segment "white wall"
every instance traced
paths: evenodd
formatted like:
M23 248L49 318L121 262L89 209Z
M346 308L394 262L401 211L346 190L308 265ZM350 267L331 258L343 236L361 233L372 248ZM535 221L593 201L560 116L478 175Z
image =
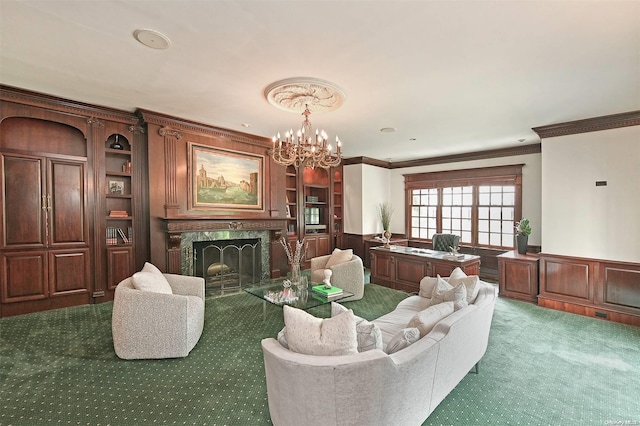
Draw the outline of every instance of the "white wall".
M344 233L362 234L362 210L363 206L362 201L362 164L355 164L353 165L345 165L343 168L343 199Z
M361 195L350 194L344 198L349 198L348 204L347 215L360 214L360 218L351 218L345 217L345 232L365 235L378 233L382 231L380 222L378 218L378 204L387 201L391 202L395 210L392 219L390 229L393 234L405 234L405 209L404 174L466 169L517 164L526 164L523 168L523 216L529 218L532 226L532 232L528 242L533 245L541 245L541 154L531 154L485 160L469 161L399 169L388 169L367 165L350 165L344 167L345 185L355 189L358 185L362 190ZM355 224L360 220L361 228L351 227L346 224ZM360 209L350 205L360 203Z
M378 205L389 200L389 169L363 164L355 164L343 166L344 185L345 233L364 235L382 233L382 228L378 213ZM394 221L400 217L395 212L392 218L392 230Z
M640 262L640 125L623 128L558 137L542 140L542 210L544 253L609 260ZM607 181L607 186L595 186L595 181Z

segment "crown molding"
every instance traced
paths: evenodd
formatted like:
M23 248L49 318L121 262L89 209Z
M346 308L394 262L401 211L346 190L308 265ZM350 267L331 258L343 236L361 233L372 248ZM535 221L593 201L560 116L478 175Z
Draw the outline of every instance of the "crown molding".
M532 130L538 134L541 139L590 132L598 131L631 126L640 125L640 110L634 111L585 119L566 122L532 128Z
M137 109L136 114L146 123L160 126L159 132L161 135L168 134L175 136L178 135L183 136L180 131L195 134L204 134L233 141L265 147L271 147L271 139L246 133L223 129L197 122L143 109Z
M384 161L366 157L351 157L343 160L343 165L358 164L366 164L389 169L394 169L432 165L447 163L489 159L493 158L522 155L536 154L541 152L541 144L537 143L513 147L457 154L404 161L392 162Z

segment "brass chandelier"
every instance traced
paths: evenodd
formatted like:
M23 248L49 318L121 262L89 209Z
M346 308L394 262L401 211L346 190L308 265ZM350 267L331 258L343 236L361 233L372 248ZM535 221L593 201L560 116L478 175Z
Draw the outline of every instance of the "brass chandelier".
M300 129L295 134L292 128L284 134L284 141L279 133L272 138L273 145L269 152L269 154L276 163L284 166L293 165L295 168L306 167L312 168L319 167L326 169L340 165L341 159L341 143L337 135L336 138L336 152L328 142L328 137L324 130L319 132L317 128L312 134L312 127L308 117L311 113L307 104L305 104L305 109L302 113L305 118Z

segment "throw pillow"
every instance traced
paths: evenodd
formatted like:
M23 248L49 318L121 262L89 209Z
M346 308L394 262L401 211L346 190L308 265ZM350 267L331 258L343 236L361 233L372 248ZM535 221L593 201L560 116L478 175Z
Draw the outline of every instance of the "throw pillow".
M355 322L355 317L351 309L334 317L325 319L318 318L300 309L285 305L283 305L286 340L291 351L304 354L324 356L357 354L357 336Z
M449 280L454 279L466 278L467 276L465 272L459 267L457 267L450 273Z
M383 349L382 334L378 326L359 316L355 316L357 339L357 346L358 352L363 352L374 349ZM335 302L331 302L331 316L334 317L349 310L349 309L340 304Z
M286 327L282 327L284 328L277 334L277 340L285 349L289 349L289 347L286 338Z
M467 294L466 299L469 304L474 303L476 299L479 292L480 287L479 282L479 277L476 275L472 276L467 276L463 278L449 278L448 283L453 286L459 285L461 283L465 285Z
M418 328L404 328L397 333L389 342L385 350L387 354L391 354L399 351L407 347L416 342L420 339L420 332Z
M162 275L162 279L158 278L157 274L150 272L141 272L143 271L133 274L132 279L133 287L139 290L143 291L167 294L172 294L172 289L166 280Z
M332 253L325 266L325 269L329 269L333 266L344 263L350 261L353 255L353 249L339 250L341 249L336 248Z
M435 326L439 321L454 312L454 302L446 302L431 306L424 310L417 313L408 323L407 327L414 327L419 329L420 333L420 337L426 336Z
M468 305L466 298L467 297L465 284L461 283L454 287L444 280L438 275L438 281L433 290L430 305L434 305L450 301L454 302L454 308L456 311L463 308Z
M427 298L432 298L433 289L436 285L438 281L438 277L433 277L425 276L420 282L419 296ZM442 278L447 282L450 278Z

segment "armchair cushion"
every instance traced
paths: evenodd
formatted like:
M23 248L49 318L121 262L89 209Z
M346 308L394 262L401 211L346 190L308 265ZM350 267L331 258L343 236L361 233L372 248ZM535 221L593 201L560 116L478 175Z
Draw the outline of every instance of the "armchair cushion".
M150 263L146 262L142 270L136 273L132 277L132 282L134 287L139 290L143 291L168 294L172 294L173 292L169 283L159 269Z
M325 265L325 269L329 269L333 266L341 264L350 261L353 255L353 250L351 249L341 250L336 247Z

